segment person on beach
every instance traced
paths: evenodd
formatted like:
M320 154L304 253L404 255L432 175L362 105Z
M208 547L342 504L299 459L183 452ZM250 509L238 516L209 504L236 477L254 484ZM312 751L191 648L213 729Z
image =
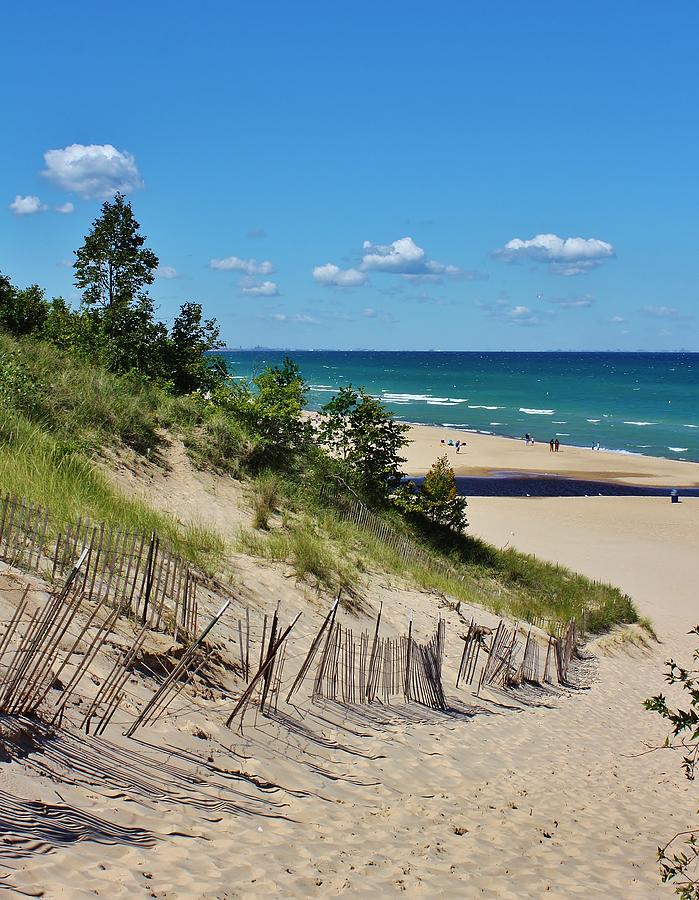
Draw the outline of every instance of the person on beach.
M552 437L549 442L550 452L554 452L554 441Z
M530 442L531 438L529 433L526 433L524 438L525 442L525 445L528 446Z
M560 443L558 438L556 438L554 446L555 452L559 452Z

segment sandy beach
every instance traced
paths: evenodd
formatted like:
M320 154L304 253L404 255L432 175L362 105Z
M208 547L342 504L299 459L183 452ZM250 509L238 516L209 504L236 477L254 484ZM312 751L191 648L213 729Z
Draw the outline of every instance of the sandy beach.
M693 487L699 486L699 463L603 450L597 450L561 445L558 453L550 453L548 442L539 441L526 447L524 440L479 434L434 426L412 425L408 437L411 442L405 452L407 459L405 471L414 476L424 475L436 458L446 452L457 475L485 476L497 473L526 473L553 474L577 478L652 486ZM441 444L441 440L460 440L462 444L458 455L454 447Z
M693 575L699 531L699 500L670 504L666 498L590 498L533 499L477 498L469 502L470 531L500 546L510 545L623 587L655 625L661 642L627 640L618 632L590 642L575 667L575 686L525 694L489 692L477 699L471 689L453 688L464 622L438 597L373 574L364 585L365 607L352 618L353 628L368 627L381 602L388 632L400 633L413 609L416 633L430 634L438 611L447 619L447 639L444 681L451 709L446 713L398 705L351 708L303 702L273 718L251 716L242 735L223 726L230 704L208 699L206 686L134 742L122 738L119 716L101 739L66 735L0 769L0 788L9 795L48 803L63 815L91 814L90 837L55 846L47 836L3 867L14 889L50 898L101 897L219 898L334 895L367 897L397 894L509 898L670 897L672 890L659 884L655 848L691 822L697 805L696 788L682 777L678 754L644 752L664 738L663 722L642 709L643 699L663 689L663 660L670 655L689 660L693 642L685 634L699 617ZM232 502L245 520L244 499L192 470L182 456L169 474L116 476L124 488L185 517L222 522ZM295 658L306 647L328 603L289 576L284 567L239 556L237 592L259 617L279 600L286 619L303 610ZM517 456L550 467L547 450L483 436L467 443L479 469L512 468ZM438 430L418 429L410 453L424 468L440 451ZM633 459L635 478L673 477L679 463ZM222 654L235 644L236 632L230 623L217 638ZM6 572L0 585L4 599L18 589L19 575ZM480 609L461 610L494 627L497 617ZM616 477L629 478L629 469L606 468L608 456L590 455ZM97 840L105 825L124 830L121 839ZM148 682L133 680L133 698L149 696ZM581 450L571 456L581 467L587 457Z

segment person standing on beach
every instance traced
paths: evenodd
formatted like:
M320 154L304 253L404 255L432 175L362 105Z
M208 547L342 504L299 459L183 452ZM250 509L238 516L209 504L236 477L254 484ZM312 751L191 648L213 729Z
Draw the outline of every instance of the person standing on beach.
M550 452L554 452L554 440L552 437L549 442Z
M559 452L559 447L560 445L559 440L560 439L556 438L554 446L555 450L555 452Z

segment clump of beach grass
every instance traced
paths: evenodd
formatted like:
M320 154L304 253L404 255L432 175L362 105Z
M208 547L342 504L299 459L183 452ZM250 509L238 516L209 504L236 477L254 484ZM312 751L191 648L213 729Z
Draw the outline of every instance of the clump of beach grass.
M253 525L254 529L268 530L270 517L279 510L281 499L281 487L279 478L272 472L267 471L258 476L253 482Z

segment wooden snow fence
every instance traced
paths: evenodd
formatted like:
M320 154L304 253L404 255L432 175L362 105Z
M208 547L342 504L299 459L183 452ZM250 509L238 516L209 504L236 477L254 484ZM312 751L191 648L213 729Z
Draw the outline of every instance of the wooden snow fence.
M239 718L239 730L242 731L245 713L257 694L257 706L263 715L277 711L283 680L283 672L286 659L287 639L301 616L300 611L287 627L283 629L279 616L279 603L268 626L268 618L265 614L258 669L253 677L249 679L249 671L244 670L244 676L248 682L247 687L237 701L226 721L226 726L230 728L235 719ZM241 659L244 655L242 648L242 623L239 619L241 651ZM249 614L246 610L246 618L249 623Z
M28 585L0 635L0 716L24 717L35 716L51 725L60 727L68 703L82 702L80 728L101 735L128 693L126 683L133 676L132 668L149 629L145 623L118 655L107 676L97 680L91 671L93 663L107 643L112 642L119 608L112 608L105 595L97 598L91 609L83 607L84 596L81 586L90 552L86 546L68 573L60 590L50 595L36 609L28 598L30 589ZM189 643L177 665L164 678L149 701L125 734L130 737L139 726L155 722L185 686L204 665L214 651L203 647L204 640L226 611L231 601L226 601L220 611L197 637ZM87 684L87 695L81 687ZM99 685L93 694L93 684Z
M482 631L472 619L467 634L463 637L465 644L457 676L456 687L462 681L472 684L478 658L482 648L487 655L478 682L477 695L483 687L492 686L507 690L527 684L540 685L544 683L566 685L568 681L570 663L577 650L578 630L575 618L556 629L558 635L548 634L542 671L540 639L529 629L523 646L516 626L509 628L501 620L491 638L490 645L486 645Z
M112 631L119 611L107 607L103 599L98 602L82 624L77 616L82 600L80 584L89 551L85 548L71 569L59 591L47 597L43 604L32 613L28 602L29 586L25 590L0 638L0 714L7 716L31 716L39 714L52 724L60 724L67 704L85 680L92 663ZM123 687L129 675L128 665L140 648L146 629L142 628L129 647L120 655L109 676L102 684L81 724L84 728L93 714L98 714L97 734L104 730L123 696Z
M412 620L407 634L393 638L380 636L381 608L373 632L364 631L357 634L350 628L336 621L337 600L315 637L287 697L287 703L299 688L319 653L313 681L312 701L327 699L353 705L370 704L376 702L388 704L393 700L413 701L437 709L447 709L441 680L445 633L445 622L440 619L434 636L425 644L417 643L412 634Z
M123 614L131 615L150 628L187 639L198 630L197 575L188 563L169 549L154 532L125 531L93 523L85 517L52 530L48 511L36 504L7 494L0 502L0 559L19 568L60 579L69 573L84 549L88 550L77 584L83 598L95 602L106 601Z

